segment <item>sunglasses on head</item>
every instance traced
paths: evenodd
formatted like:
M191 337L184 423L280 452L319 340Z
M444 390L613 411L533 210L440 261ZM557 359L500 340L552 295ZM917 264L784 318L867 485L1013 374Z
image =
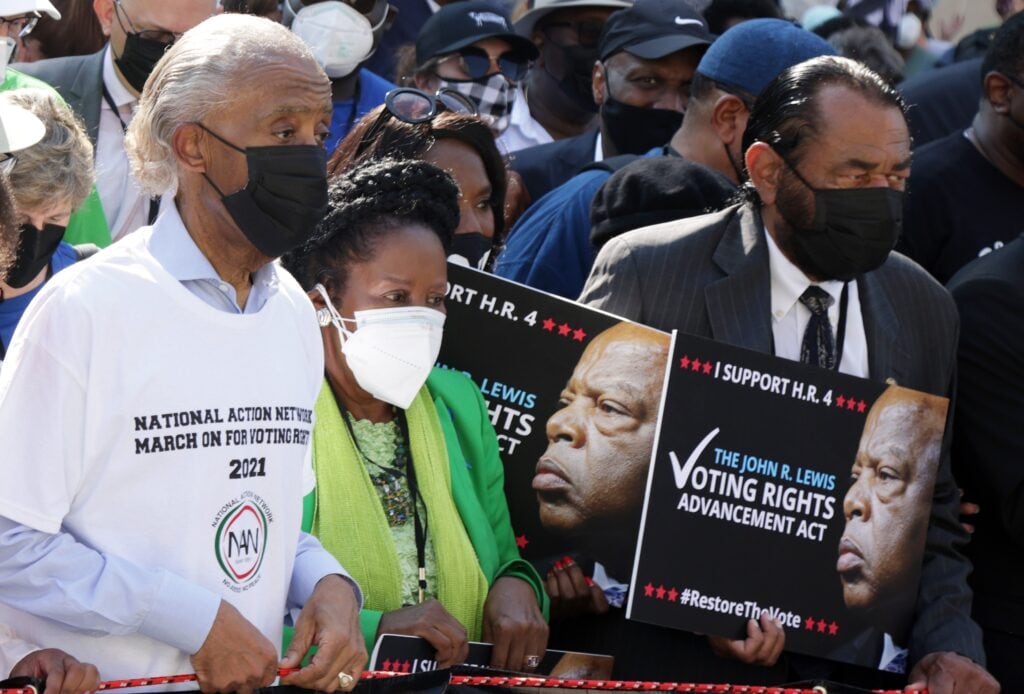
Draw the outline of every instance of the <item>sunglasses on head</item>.
M440 62L452 59L458 59L463 70L471 80L478 80L487 76L491 71L492 67L497 67L497 71L513 82L519 82L525 77L529 67L529 60L520 53L513 51L507 51L493 59L484 49L473 46L469 46L459 50L448 56L441 58Z
M417 124L430 121L441 112L446 110L455 113L473 116L477 115L476 105L468 98L452 89L442 88L432 95L414 88L397 88L386 93L384 108L360 142L355 154L356 158L368 149L378 136L387 120L392 117L409 124Z

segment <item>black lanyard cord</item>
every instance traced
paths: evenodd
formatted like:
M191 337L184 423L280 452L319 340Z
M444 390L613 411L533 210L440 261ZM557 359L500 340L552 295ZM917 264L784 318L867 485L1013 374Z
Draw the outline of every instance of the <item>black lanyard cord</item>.
M102 87L102 94L103 98L120 124L124 133L127 132L128 125L121 116L119 108L115 103L105 84ZM149 206L147 216L147 224L152 226L159 212L160 200L157 196L149 198Z

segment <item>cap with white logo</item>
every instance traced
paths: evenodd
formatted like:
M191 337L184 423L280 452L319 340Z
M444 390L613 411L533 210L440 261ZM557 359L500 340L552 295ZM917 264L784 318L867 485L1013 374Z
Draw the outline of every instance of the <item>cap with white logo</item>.
M601 61L623 50L643 59L658 59L683 49L710 45L714 39L703 17L687 3L676 0L637 0L633 6L613 13L604 27L599 44L599 53Z
M32 12L36 12L41 14L45 14L55 20L61 19L61 14L49 0L0 0L0 17L13 17Z
M487 38L500 38L509 43L512 50L520 53L528 60L536 59L538 52L532 41L516 34L509 19L501 9L486 0L465 0L444 5L426 21L418 34L415 45L417 67L421 66L431 58L448 54Z

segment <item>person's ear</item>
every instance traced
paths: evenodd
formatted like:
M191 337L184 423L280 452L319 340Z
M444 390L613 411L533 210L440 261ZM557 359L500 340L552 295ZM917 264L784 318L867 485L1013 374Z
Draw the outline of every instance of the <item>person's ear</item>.
M177 128L171 138L171 148L181 168L194 173L206 173L208 169L206 148L203 143L205 134L198 124L192 123L186 123Z
M1006 113L1010 107L1010 91L1014 85L1006 76L999 72L991 71L984 76L983 83L983 92L986 99L989 103L994 111L1001 114Z
M607 85L607 80L606 69L602 62L596 60L592 68L592 93L595 103L599 108L606 101Z
M754 142L745 153L744 158L749 177L763 204L770 205L775 204L783 163L782 159L769 144L761 142Z
M100 25L101 31L105 37L109 37L111 33L111 28L114 21L114 0L93 0L93 9Z
M747 108L741 99L731 94L722 94L716 101L712 107L711 124L721 142L729 146L741 141L746 125L748 113Z

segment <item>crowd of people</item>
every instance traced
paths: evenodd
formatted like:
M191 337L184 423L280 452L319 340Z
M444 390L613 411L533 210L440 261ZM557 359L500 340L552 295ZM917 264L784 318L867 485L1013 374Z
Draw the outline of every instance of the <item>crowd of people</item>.
M942 693L1024 691L1024 475L1019 428L1024 409L1024 240L1024 1L996 1L1000 23L952 41L960 26L936 22L931 0L116 0L0 0L0 537L0 676L42 678L48 694L93 693L101 680L194 672L203 692L250 692L273 682L329 692L354 688L379 633L425 638L444 667L465 661L470 640L494 643L492 667L530 672L548 647L613 654L618 678L768 684L814 679ZM674 330L951 399L928 517L916 520L925 548L907 648L879 644L869 669L785 652L786 629L765 613L739 639L709 637L633 622L575 560L539 566L520 557L505 495L502 461L485 399L464 373L435 367L444 331L449 262L466 265L665 331ZM627 372L668 349L626 322L590 342L570 384L585 391L588 363L602 359ZM887 499L862 472L847 521L886 511ZM628 576L629 536L583 549L619 576ZM550 447L580 447L566 405L547 424ZM639 476L608 475L594 498L642 494ZM863 469L899 485L882 448ZM658 394L653 380L639 389L652 431ZM589 522L544 506L552 524ZM943 429L933 416L908 442Z

